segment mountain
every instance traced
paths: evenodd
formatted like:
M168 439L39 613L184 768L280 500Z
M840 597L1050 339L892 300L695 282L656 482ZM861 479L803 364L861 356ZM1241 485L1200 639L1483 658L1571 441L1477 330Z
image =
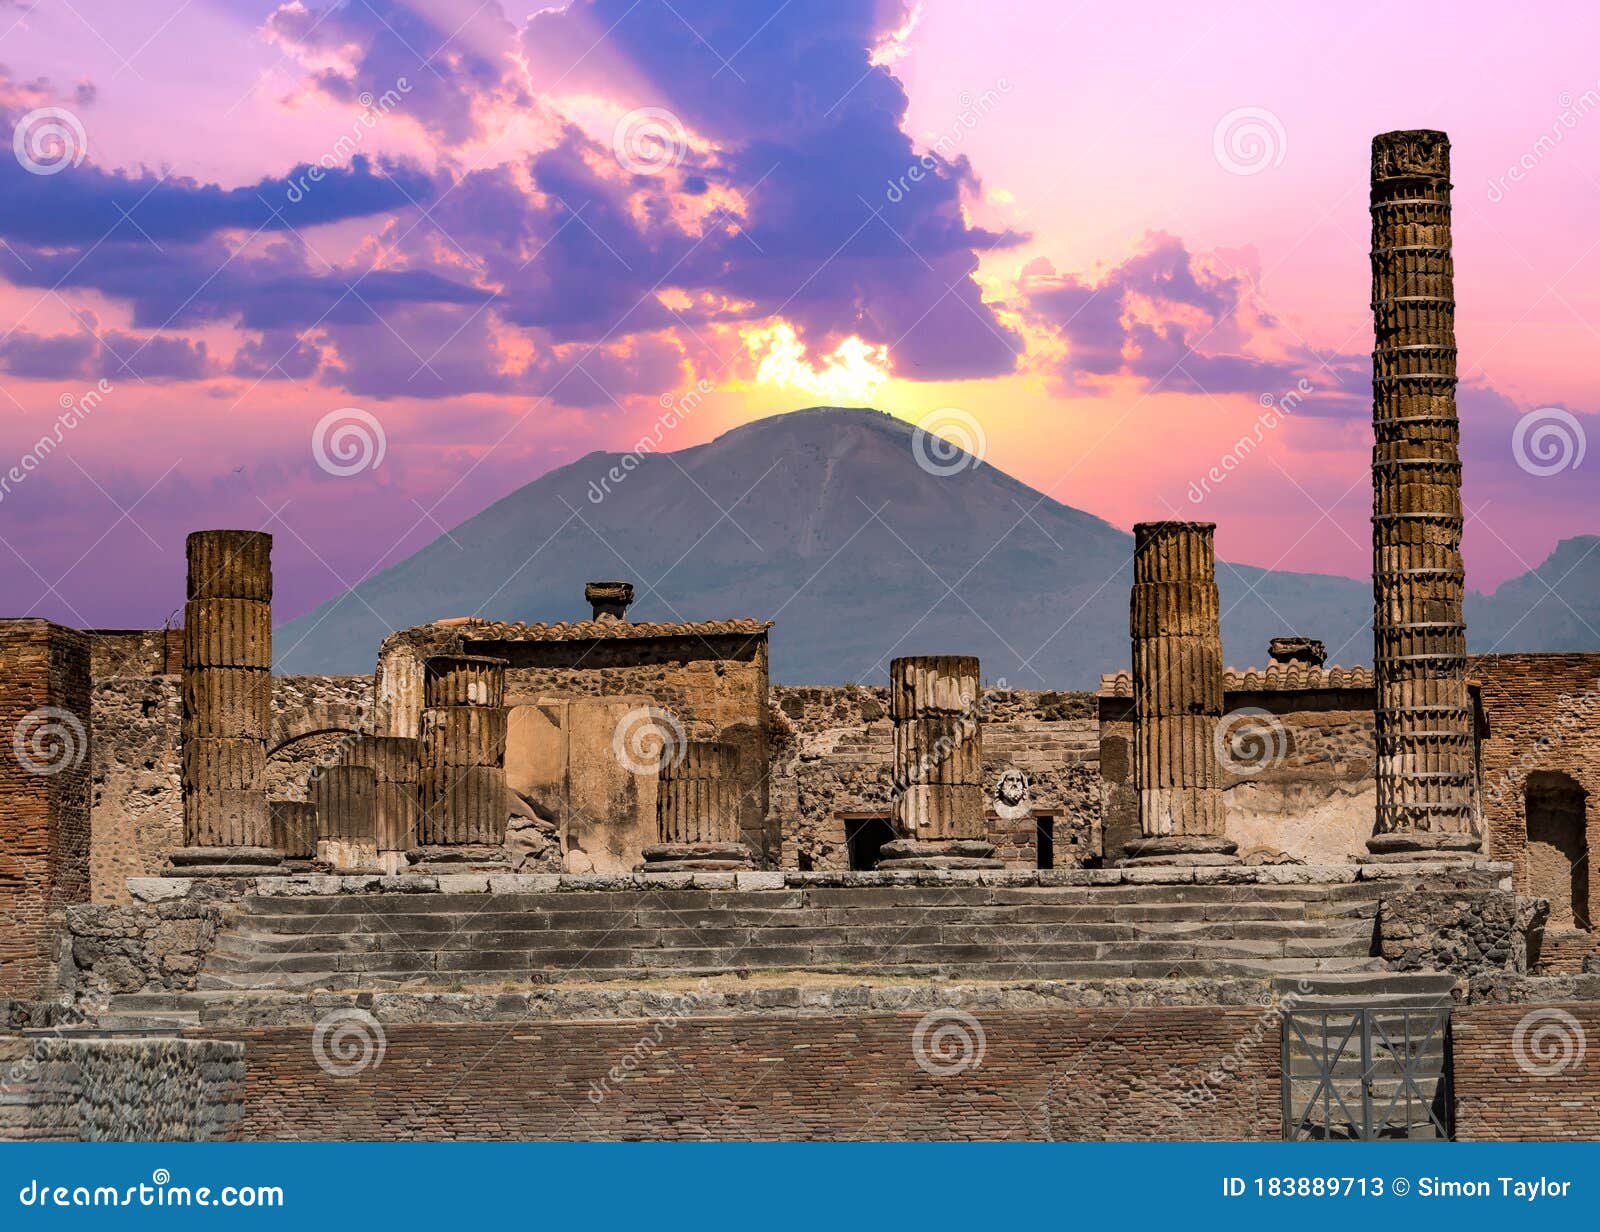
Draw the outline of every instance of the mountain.
M976 653L987 681L1023 688L1087 688L1127 660L1131 535L961 454L954 474L919 465L915 428L880 411L813 408L745 424L701 446L642 456L596 452L525 485L410 557L276 631L280 672L370 672L379 642L390 629L457 615L540 622L587 618L582 585L590 579L631 579L637 591L634 620L696 620L753 617L773 620L771 678L782 683L882 682L895 654ZM1226 659L1241 666L1262 663L1270 636L1294 633L1320 637L1340 662L1362 662L1370 655L1370 586L1347 578L1218 564ZM1545 565L1488 596L1472 595L1469 612L1476 649L1584 648L1600 642L1586 625L1600 628L1600 563L1591 538L1565 541Z

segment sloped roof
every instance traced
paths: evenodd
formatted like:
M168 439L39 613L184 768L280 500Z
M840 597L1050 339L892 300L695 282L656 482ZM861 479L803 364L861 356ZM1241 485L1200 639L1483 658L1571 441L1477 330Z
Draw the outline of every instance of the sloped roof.
M1223 674L1224 691L1233 692L1270 691L1308 691L1334 689L1364 689L1374 687L1371 670L1365 667L1320 667L1299 663L1271 664L1264 668L1225 668ZM1123 670L1102 676L1099 694L1104 697L1132 697L1132 672Z

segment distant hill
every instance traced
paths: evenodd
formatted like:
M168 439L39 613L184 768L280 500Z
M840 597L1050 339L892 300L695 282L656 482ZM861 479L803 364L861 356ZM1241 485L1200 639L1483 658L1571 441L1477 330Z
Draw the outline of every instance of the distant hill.
M589 579L631 579L639 598L629 615L637 620L773 619L772 679L786 683L880 682L895 654L978 653L987 679L1025 688L1087 688L1128 659L1127 611L1132 540L1128 533L1043 495L987 464L936 475L917 465L913 426L878 411L815 408L755 421L696 447L643 457L619 482L607 479L623 455L596 452L527 484L412 556L275 632L280 672L370 672L378 643L391 628L452 616L554 621L585 618L582 585ZM1226 658L1239 666L1262 663L1269 637L1293 632L1321 638L1343 663L1369 658L1370 586L1347 578L1219 564ZM1600 560L1593 536L1564 541L1540 568L1468 603L1469 626L1474 650L1591 649L1600 646Z

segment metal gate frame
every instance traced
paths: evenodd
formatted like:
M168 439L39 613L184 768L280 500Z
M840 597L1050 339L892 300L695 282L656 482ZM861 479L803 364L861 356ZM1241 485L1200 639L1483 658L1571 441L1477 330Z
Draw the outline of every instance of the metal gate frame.
M1431 1138L1448 1140L1454 1135L1450 1119L1453 1103L1448 1008L1369 1006L1340 1006L1315 1009L1288 1010L1283 1013L1280 1057L1283 1139L1293 1141L1327 1139L1337 1108L1354 1141L1390 1140L1397 1135L1380 1133L1405 1098L1406 1126L1428 1126ZM1338 1066L1353 1040L1358 1042L1360 1106L1354 1113L1335 1084L1339 1077L1348 1085L1354 1075L1337 1075ZM1427 1046L1437 1038L1442 1050L1438 1069L1423 1070ZM1316 1085L1303 1109L1296 1113L1294 1087L1315 1080ZM1399 1082L1386 1104L1374 1096L1372 1088L1379 1079ZM1315 1062L1315 1075L1296 1078L1292 1063L1295 1058ZM1323 1134L1315 1134L1312 1117L1321 1103ZM1418 1120L1409 1115L1415 1103L1424 1108L1426 1119ZM1431 1094L1419 1078L1437 1087ZM1314 1035L1306 1030L1315 1023Z

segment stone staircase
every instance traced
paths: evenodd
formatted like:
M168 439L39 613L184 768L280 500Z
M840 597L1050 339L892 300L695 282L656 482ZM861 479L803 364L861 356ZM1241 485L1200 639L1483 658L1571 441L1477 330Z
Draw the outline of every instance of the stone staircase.
M1379 888L1370 882L1327 885L887 886L722 890L555 891L540 893L444 893L247 897L221 933L198 978L201 991L494 988L577 981L662 979L745 971L800 971L862 976L1026 980L1270 977L1368 972L1382 968L1371 952Z

